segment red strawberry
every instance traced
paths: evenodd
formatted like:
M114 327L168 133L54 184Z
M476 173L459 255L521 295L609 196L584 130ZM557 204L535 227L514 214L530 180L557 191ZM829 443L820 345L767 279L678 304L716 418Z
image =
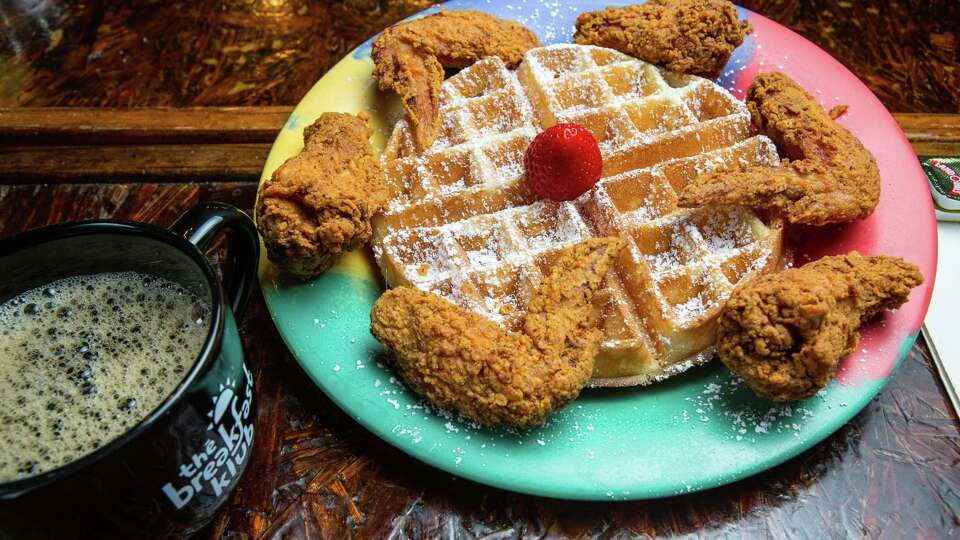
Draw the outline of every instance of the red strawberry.
M556 124L536 136L526 151L524 158L524 164L527 185L540 197L556 201L569 201L575 199L592 187L600 177L602 166L602 160L598 144L590 132L582 126L572 123Z

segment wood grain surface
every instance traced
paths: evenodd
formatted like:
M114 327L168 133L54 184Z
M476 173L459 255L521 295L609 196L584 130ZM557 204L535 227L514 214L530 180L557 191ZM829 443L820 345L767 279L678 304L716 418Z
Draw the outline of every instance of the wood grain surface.
M929 114L907 113L893 113L894 117L900 125L918 155L923 156L951 156L960 155L960 114Z
M257 182L275 136L287 119L293 107L148 108L124 110L89 108L0 108L0 181L31 183L80 181L87 180L104 182L137 180L156 182L195 180L242 182ZM894 113L918 155L943 156L960 155L960 114Z
M131 144L240 143L271 143L293 109L289 106L245 106L241 107L146 107L123 109L84 107L0 108L0 145L25 146L82 144L86 145L109 144L127 145Z
M253 182L258 179L271 145L267 143L246 144L198 144L70 146L0 146L0 180L29 182L92 181L110 182L120 180L170 181L195 180L229 181L234 180Z
M287 351L270 320L258 292L240 323L248 363L255 376L259 403L255 448L250 465L232 498L201 538L584 538L681 537L782 538L935 538L956 535L960 505L960 429L921 341L910 352L889 384L859 415L824 442L787 463L749 479L706 492L648 502L600 503L569 502L514 494L456 478L426 466L382 442L344 414L313 385ZM249 209L256 190L251 183L156 184L126 184L0 185L0 238L43 224L80 219L116 217L169 225L188 205L218 199Z

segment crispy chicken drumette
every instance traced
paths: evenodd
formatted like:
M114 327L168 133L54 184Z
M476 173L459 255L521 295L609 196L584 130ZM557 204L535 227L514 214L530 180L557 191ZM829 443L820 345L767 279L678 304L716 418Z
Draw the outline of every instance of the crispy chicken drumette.
M639 5L607 8L601 11L583 13L576 19L575 43L609 47L651 63L663 66L672 71L703 76L711 79L718 77L735 49L750 31L749 23L740 20L733 4L726 0L651 0Z
M365 115L358 116L340 113L324 113L316 122L304 130L305 149L279 167L270 179L262 184L257 206L257 225L271 261L284 271L302 277L312 277L328 269L342 253L358 248L368 242L371 236L370 218L384 207L388 194L378 161L372 154L369 141L372 132Z
M804 266L758 277L738 287L727 302L719 319L717 346L720 358L732 371L740 375L759 396L775 400L793 400L809 397L825 386L835 374L839 361L855 349L859 341L858 328L866 321L887 309L895 309L906 301L911 289L924 281L917 267L898 258L886 256L864 256L852 251L849 255L825 257Z

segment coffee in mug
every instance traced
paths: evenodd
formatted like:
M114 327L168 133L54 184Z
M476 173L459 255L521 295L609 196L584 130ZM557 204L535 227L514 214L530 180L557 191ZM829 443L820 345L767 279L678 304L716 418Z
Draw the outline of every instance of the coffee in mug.
M160 277L134 272L116 272L70 277L21 293L0 305L0 483L26 477L60 467L97 450L140 423L176 389L194 364L210 330L210 307L183 286Z
M182 538L207 526L233 490L252 456L256 410L253 374L247 368L235 319L255 285L260 243L252 220L236 208L214 202L192 207L168 229L130 221L100 220L47 226L0 240L0 442L0 458L6 471L0 482L0 538ZM220 277L203 253L221 238Z

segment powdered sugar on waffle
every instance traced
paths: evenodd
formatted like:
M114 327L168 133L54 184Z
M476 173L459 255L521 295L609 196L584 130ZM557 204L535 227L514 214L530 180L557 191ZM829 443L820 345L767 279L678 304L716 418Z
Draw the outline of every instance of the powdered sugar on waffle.
M521 317L531 290L542 277L556 251L590 237L615 235L627 238L630 251L619 258L599 299L607 337L597 363L598 377L634 376L634 382L650 382L702 361L703 344L712 341L712 321L737 281L780 261L780 230L771 230L750 211L739 209L677 209L677 192L698 174L739 163L776 164L778 157L768 138L751 136L748 110L724 89L704 79L670 73L612 50L578 45L556 45L530 50L514 73L497 58L487 58L447 80L442 87L442 135L424 154L415 154L405 122L397 125L383 156L387 179L397 192L387 213L375 223L375 253L389 285L409 284L437 294L509 327ZM538 201L523 184L522 153L538 131L563 120L581 123L597 137L604 160L603 177L595 188L569 204Z

